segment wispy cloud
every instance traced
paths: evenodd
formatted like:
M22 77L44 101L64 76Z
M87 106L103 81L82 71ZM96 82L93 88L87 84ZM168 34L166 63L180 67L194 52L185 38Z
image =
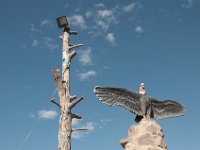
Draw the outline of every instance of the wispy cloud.
M113 44L115 44L115 38L113 33L108 33L106 36L106 40Z
M168 18L169 18L168 11L166 9L162 8L161 8L158 10L161 15L161 19L164 20Z
M70 7L68 6L70 5L66 3L64 6L66 8Z
M92 70L90 70L88 71L83 73L79 73L78 75L81 81L83 81L88 80L88 79L97 75L96 71Z
M101 20L97 20L96 23L96 24L102 28L102 29L107 30L109 28L109 24Z
M98 10L96 15L95 17L95 21L97 25L98 26L102 28L103 30L107 30L110 26L112 24L116 24L117 22L116 16L115 13L115 9L101 9L99 10Z
M79 119L73 119L72 122L72 126L74 127L80 124L81 120Z
M27 47L25 44L21 44L20 47L24 49L28 48Z
M103 35L103 33L104 33L109 29L111 25L116 25L118 22L118 18L121 12L120 13L121 7L120 9L117 5L112 8L108 9L107 9L103 3L95 4L93 9L89 9L84 15L87 19L91 19L90 20L87 27L91 29L90 30L88 33L89 34L96 37L97 36Z
M85 132L86 133L88 134L92 131L95 130L95 125L97 125L93 122L88 122L84 124L83 125L81 121L83 120L81 120L73 119L72 123L72 127L75 128L87 129L87 131L76 131L72 133L72 138L76 139L80 139L86 136Z
M87 49L83 51L84 50L80 51L79 52L79 60L80 64L86 66L87 65L91 65L92 64L91 49L89 48Z
M92 11L87 11L85 14L86 17L88 18L92 16Z
M122 10L125 12L129 12L133 11L136 5L135 3L131 3L131 4L124 6L123 6Z
M111 69L107 66L104 66L102 67L106 70L107 70Z
M112 10L108 10L104 9L105 10L100 10L98 11L98 15L103 18L112 17L113 17L113 11Z
M103 128L108 124L114 121L113 119L101 119L99 124L99 128L102 129Z
M74 15L68 18L68 19L70 23L71 26L77 26L81 28L82 29L86 29L87 27L84 17L80 15Z
M81 139L81 137L83 133L82 134L80 130L80 132L78 131L72 133L72 138L75 139ZM84 131L83 130L83 132L84 132Z
M30 117L28 118L35 118L36 117L34 113L30 113L28 116Z
M44 43L45 47L49 49L49 50L53 50L59 47L59 45L55 43L55 40L49 37L44 37Z
M39 41L36 39L34 39L32 43L32 46L35 47L39 46Z
M134 29L134 31L138 33L141 33L145 30L140 26L136 26Z
M52 110L39 110L37 114L39 119L53 119L58 116L58 113L56 111Z
M96 4L93 6L100 8L104 8L106 6L102 3L98 3L100 4Z
M193 7L194 4L196 0L185 0L185 3L181 5L183 8L189 8Z
M33 32L39 32L41 31L37 28L36 28L34 24L31 24L30 30Z
M106 126L114 121L114 119L107 119L109 118L105 119L106 118L102 119L96 122L99 122L97 123L96 123L92 121L86 122L87 123L82 123L83 120L73 119L72 122L72 128L74 129L79 128L83 129L87 129L87 131L76 131L72 133L72 138L77 139L81 139L85 137L89 134L95 130L102 129L106 127Z
M89 122L87 123L80 128L87 129L89 131L93 131L95 128L95 123L93 122Z
M41 21L40 25L41 27L50 26L51 24L51 22L47 19L45 19Z
M85 49L87 50L83 50L79 51L79 63L84 67L87 67L88 65L92 65L92 61L91 50L90 48ZM82 72L78 71L77 76L78 76L80 81L84 81L90 79L90 78L95 76L97 75L96 71L92 70L89 70L87 71L83 68L84 72L80 71Z

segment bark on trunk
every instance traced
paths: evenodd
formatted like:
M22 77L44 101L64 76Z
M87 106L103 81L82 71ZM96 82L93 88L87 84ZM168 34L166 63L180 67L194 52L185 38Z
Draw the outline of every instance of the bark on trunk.
M59 106L60 110L59 126L58 137L58 150L71 150L71 144L72 124L72 119L74 118L79 119L83 118L80 115L72 114L71 111L72 108L84 98L82 97L80 98L75 101L71 102L77 97L75 96L70 96L70 64L71 60L76 54L75 50L71 52L70 49L77 47L82 45L82 44L70 46L69 41L69 39L70 31L64 31L63 36L60 38L63 40L62 59L62 78L60 77L59 70L57 69L52 70L52 75L55 81L56 86L60 100L60 104L56 104L55 98L51 101L58 106Z

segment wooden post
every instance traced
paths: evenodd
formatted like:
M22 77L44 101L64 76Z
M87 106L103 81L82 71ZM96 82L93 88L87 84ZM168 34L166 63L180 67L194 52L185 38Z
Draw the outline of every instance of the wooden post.
M77 47L82 46L82 44L72 45L69 44L69 36L77 34L76 32L72 32L65 28L64 31L63 36L59 37L61 38L63 42L62 53L62 75L60 78L60 72L57 68L52 70L52 75L55 81L55 83L58 93L60 100L60 104L58 104L55 99L50 100L52 102L58 106L59 106L60 110L59 126L58 137L58 150L71 150L71 135L73 131L76 131L76 129L72 129L72 119L74 118L79 119L83 118L79 115L71 113L71 109L84 98L83 96L76 100L76 96L71 96L70 93L70 63L72 59L76 54L75 50L71 51L71 49Z

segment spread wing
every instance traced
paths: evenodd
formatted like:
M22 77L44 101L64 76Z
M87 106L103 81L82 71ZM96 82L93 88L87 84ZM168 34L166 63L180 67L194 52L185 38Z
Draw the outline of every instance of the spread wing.
M127 90L127 89L120 88L106 87L102 87L98 86L94 88L94 92L99 100L100 100L104 103L105 103L110 106L117 105L125 108L129 110L129 111L138 115L142 115L142 114L139 101L141 96L141 94Z
M158 119L168 118L171 117L175 117L179 116L184 115L185 109L182 105L177 102L170 100L159 101L153 98L150 98L151 102L152 109L154 117Z

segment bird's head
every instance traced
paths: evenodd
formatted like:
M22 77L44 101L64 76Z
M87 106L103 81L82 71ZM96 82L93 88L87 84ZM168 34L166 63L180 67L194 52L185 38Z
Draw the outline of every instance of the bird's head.
M145 87L143 82L142 84L141 82L139 89L139 93L145 95L146 93Z

